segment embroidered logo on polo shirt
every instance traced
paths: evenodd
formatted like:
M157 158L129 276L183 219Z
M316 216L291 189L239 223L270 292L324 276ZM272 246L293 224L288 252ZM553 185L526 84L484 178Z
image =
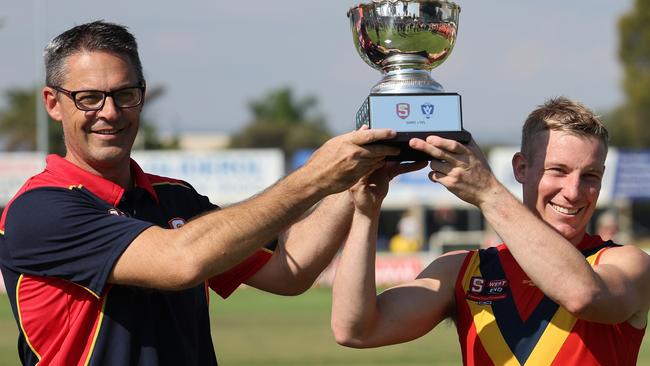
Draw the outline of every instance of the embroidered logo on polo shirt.
M169 227L173 229L177 229L183 226L186 222L183 218L175 218L168 221Z
M507 288L509 284L507 279L485 279L481 277L471 277L470 286L466 294L466 299L477 302L480 305L490 305L494 301L504 300L508 295Z
M116 208L112 208L108 210L108 212L109 214L118 216L129 217L125 213Z

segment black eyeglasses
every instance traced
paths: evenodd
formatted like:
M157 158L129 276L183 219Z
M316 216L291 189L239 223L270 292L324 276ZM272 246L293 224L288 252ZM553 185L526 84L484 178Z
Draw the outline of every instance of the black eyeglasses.
M116 107L121 108L131 108L142 104L145 90L144 86L127 87L109 92L94 90L88 90L72 91L56 86L49 86L53 89L64 94L72 99L77 109L84 111L97 111L102 109L108 96L112 97Z

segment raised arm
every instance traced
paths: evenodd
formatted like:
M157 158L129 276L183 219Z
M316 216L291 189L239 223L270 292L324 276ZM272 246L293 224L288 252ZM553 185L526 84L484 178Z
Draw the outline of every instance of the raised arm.
M164 289L180 289L190 287L233 266L273 239L312 206L327 195L347 189L362 176L382 165L385 156L397 154L399 150L386 146L365 144L394 136L394 131L363 129L331 139L315 152L307 164L255 197L221 210L209 213L191 221L179 229L171 230L155 227L149 228L136 237L118 260L109 278L109 282Z
M351 230L339 261L333 288L332 329L337 342L350 347L374 347L408 341L424 335L444 319L450 316L454 301L453 297L455 280L465 255L459 252L446 255L435 260L414 281L388 289L377 297L375 279L375 254L380 204L386 193L388 180L393 175L385 168L364 179L352 189L355 205ZM420 168L422 164L417 164L407 169Z
M249 285L268 292L285 295L294 295L302 293L310 288L319 275L332 260L347 236L352 218L353 205L348 190L327 197L311 212L293 225L281 236L277 247L268 263L246 282Z
M542 292L579 318L604 323L617 323L628 321L639 328L645 326L647 310L650 305L650 258L637 248L630 247L612 248L603 253L599 266L591 267L573 244L559 230L568 236L573 234L570 225L557 224L555 228L542 220L508 191L492 174L479 148L473 141L466 146L454 141L432 136L425 141L417 139L411 141L411 147L428 153L437 160L432 161L430 179L446 187L460 198L480 208L486 219L504 241L519 265ZM564 195L565 200L579 202L575 192L579 184L590 184L589 180L594 180L594 173L582 159L575 167L564 165L547 165L534 174L551 174L564 179L556 196ZM557 203L549 202L543 209L549 209ZM573 144L564 148L570 148L578 143L572 140ZM579 242L583 234L574 239ZM583 154L579 150L571 154ZM565 215L570 216L568 209ZM572 222L567 216L566 221ZM537 184L532 189L538 189Z
M490 196L480 206L487 220L507 244L514 257L532 281L549 297L579 318L602 323L619 323L627 321L641 329L645 326L650 299L650 257L637 247L627 246L608 249L603 253L597 266L591 267L580 252L560 234L537 217L524 206L501 185L501 192Z

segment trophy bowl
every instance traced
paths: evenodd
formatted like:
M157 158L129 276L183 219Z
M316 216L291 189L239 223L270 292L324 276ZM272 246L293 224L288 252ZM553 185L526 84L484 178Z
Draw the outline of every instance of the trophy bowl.
M461 96L457 93L447 93L442 86L431 77L430 71L445 61L450 55L456 40L460 7L451 1L439 0L372 0L372 2L350 8L347 14L350 21L355 47L362 59L370 66L383 72L383 78L372 87L369 95L358 110L356 117L357 128L366 125L371 128L392 128L398 133L394 139L377 142L400 148L400 156L387 158L391 160L430 160L431 156L409 148L409 140L413 138L425 139L428 135L436 135L465 143L470 142L471 136L462 126Z
M454 47L457 31L460 7L453 2L440 0L372 0L374 2L353 7L348 11L355 47L362 59L370 66L384 72L384 78L371 89L371 93L413 93L440 92L444 91L443 87L431 78L429 72L447 59Z

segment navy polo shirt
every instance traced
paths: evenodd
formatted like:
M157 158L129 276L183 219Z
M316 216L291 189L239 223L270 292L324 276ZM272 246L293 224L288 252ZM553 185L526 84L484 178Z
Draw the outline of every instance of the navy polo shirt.
M116 261L136 236L152 225L175 229L192 218L216 207L185 182L144 173L133 160L131 164L137 187L127 192L114 183L85 171L57 155L49 155L45 171L28 180L4 211L0 224L0 266L19 331L19 355L24 365L78 365L216 365L208 314L209 286L225 298L266 263L272 254L266 250L259 251L234 268L191 289L180 291L166 291L107 283L107 279Z

